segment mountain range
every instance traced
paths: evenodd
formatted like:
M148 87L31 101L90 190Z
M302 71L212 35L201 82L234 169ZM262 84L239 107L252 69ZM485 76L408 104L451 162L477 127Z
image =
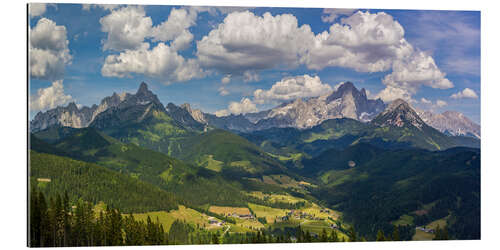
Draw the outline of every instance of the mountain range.
M284 103L274 108L259 112L219 117L213 114L205 113L198 109L192 109L188 103L178 106L170 102L165 108L155 95L150 91L145 83L141 84L136 94L123 93L110 96L103 99L99 105L78 108L74 102L65 107L60 107L44 112L39 112L30 123L30 129L33 133L54 126L58 126L78 128L89 127L93 122L96 127L104 115L98 116L103 113L108 115L117 111L137 105L147 106L152 103L160 110L164 110L175 120L188 127L196 130L205 129L212 127L240 132L248 132L276 128L291 127L301 129L307 129L316 126L329 119L348 118L363 122L369 122L388 106L380 99L373 100L368 98L365 89L358 90L351 82L345 82L332 92L316 97L305 99L298 99ZM424 123L446 134L454 136L468 136L480 139L480 126L461 113L453 111L447 111L440 114L435 114L429 111L417 109L416 113Z

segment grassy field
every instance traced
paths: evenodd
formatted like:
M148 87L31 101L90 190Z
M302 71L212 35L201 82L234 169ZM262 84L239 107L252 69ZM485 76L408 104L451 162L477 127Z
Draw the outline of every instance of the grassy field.
M313 203L311 207L304 208L298 210L312 215L313 215L316 217L324 219L326 219L329 217L334 218L332 219L336 220L342 216L342 214L341 212L326 208L322 208L318 206L319 205ZM328 212L321 212L321 210L325 211L326 210Z
M425 241L432 240L434 238L434 234L430 233L428 233L418 230L417 229L414 235L413 234L412 240L417 241Z
M395 221L392 222L392 224L397 226L400 225L409 225L413 224L413 222L414 218L412 216L405 214L403 215L401 215L399 219Z
M244 207L234 207L216 206L210 206L209 211L215 213L219 214L224 215L235 213L242 215L243 214L250 214L250 212L248 208Z
M248 195L264 200L266 200L272 202L285 202L294 204L298 202L304 201L307 202L306 200L289 195L277 194L265 194L261 192L252 192Z
M241 232L254 231L256 230L254 229L258 229L265 228L263 227L265 226L256 220L255 219L253 220L242 219L236 218L236 226L233 230L233 226L231 229L232 232L238 232L235 230L241 230Z
M176 219L183 220L193 225L199 225L208 229L217 228L221 228L214 225L209 225L208 220L209 216L208 216L197 211L183 206L179 206L179 209L170 211L171 212L162 211L143 213L132 214L136 219L146 221L148 216L154 221L158 218L159 222L162 223L163 227L167 232L172 224Z
M273 208L265 206L249 203L248 205L253 211L256 215L258 217L265 217L268 224L274 223L275 218L281 216L285 216L288 210L284 209Z
M219 172L220 172L224 163L221 161L215 160L213 157L213 155L205 155L198 161L197 162L199 165L214 171Z
M421 241L427 240L431 240L433 239L435 235L431 233L427 233L419 230L416 230L416 232L414 236L413 235L412 240ZM442 218L434 221L426 225L425 224L425 228L436 229L438 225L441 229L445 227L447 224L447 222L446 222L449 216Z
M298 161L302 159L303 155L302 153L289 153L289 154L285 156L286 155L278 155L269 153L267 154L275 158L276 158L281 161Z

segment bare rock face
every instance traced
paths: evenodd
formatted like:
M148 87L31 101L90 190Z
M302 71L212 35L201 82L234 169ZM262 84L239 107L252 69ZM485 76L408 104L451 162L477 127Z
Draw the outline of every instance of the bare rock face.
M452 135L457 136L467 136L474 137L480 139L481 133L480 126L472 121L463 114L459 112L453 111L446 111L440 114L436 114L429 111L417 110L419 115L429 126L433 127L443 133Z
M99 115L108 110L118 107L126 107L141 104L155 103L163 107L155 94L149 91L147 86L143 81L135 95L126 93L119 94L115 93L111 96L105 97L98 106L94 104L94 106L78 108L74 102L70 103L65 107L60 107L44 112L39 112L30 123L30 128L31 132L36 132L54 126L60 126L78 128L88 127Z
M65 126L69 127L80 128L87 127L92 119L94 114L98 108L98 106L94 105L91 107L82 107L80 110L73 101L65 107L58 107L54 109L43 112L39 112L30 123L30 131L35 132L40 131L52 126Z
M189 103L185 103L180 106L180 107L184 109L191 115L194 120L200 123L204 124L208 123L207 122L205 118L204 115L200 109L192 109Z
M401 99L396 99L381 113L374 119L373 119L372 123L378 126L385 127L389 126L399 127L412 126L421 129L427 125L419 116L417 113L408 103Z
M352 83L346 82L335 91L321 96L305 100L299 99L284 105L279 106L270 110L266 116L256 122L257 129L265 129L272 126L279 127L294 127L302 129L312 127L317 125L328 119L343 118L349 118L365 122L369 121L385 108L385 104L380 99L374 100L369 100L364 89L359 92Z

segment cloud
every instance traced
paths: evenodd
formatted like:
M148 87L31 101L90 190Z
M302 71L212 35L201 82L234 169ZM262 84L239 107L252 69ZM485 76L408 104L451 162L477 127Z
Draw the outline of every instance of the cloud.
M30 107L31 111L41 111L55 108L58 106L64 105L73 100L71 96L64 93L63 80L58 80L53 82L51 86L46 88L40 88L35 95L30 95Z
M240 102L231 102L228 107L229 112L236 115L241 114L256 112L258 111L258 110L255 104L248 98L242 98Z
M167 20L160 24L152 28L152 33L153 41L161 41L165 42L168 41L173 40L173 47L177 50L182 50L188 48L194 37L192 33L189 30L190 27L194 25L197 18L197 11L189 11L186 9L175 9L174 7L171 11Z
M145 16L144 8L140 6L127 6L111 12L109 15L105 16L100 19L101 31L107 33L107 37L103 42L103 50L111 50L118 51L138 49L147 46L148 48L150 44L144 43L144 39L151 34L152 20L150 17Z
M275 101L286 101L293 100L299 98L313 97L321 95L332 91L331 86L327 84L323 84L318 76L312 77L308 75L304 75L302 76L297 76L293 77L285 78L278 82L277 82L268 90L257 89L254 93L254 101L260 104L267 103Z
M194 36L188 29L194 25L197 17L197 11L184 9L179 9L173 8L170 12L168 18L157 26L152 26L152 21L151 17L147 16L143 7L139 6L128 6L116 10L112 8L110 14L101 18L100 21L102 31L109 34L103 42L103 50L110 50L118 51L131 50L135 50L149 46L149 43L145 42L145 38L152 38L153 42L171 42L169 46L177 51L187 49L193 40Z
M221 83L223 84L227 84L230 83L231 79L231 75L227 75L225 76L221 79Z
M323 15L321 16L321 20L326 23L333 23L338 17L343 16L348 16L352 14L357 10L355 9L340 9L327 8L323 9Z
M45 13L46 9L46 4L44 3L30 3L29 6L29 14L31 17L40 16Z
M246 82L256 82L260 80L259 74L255 72L251 71L245 71L243 75L243 81Z
M233 114L237 115L241 114L257 112L258 110L255 104L248 98L243 98L238 102L230 102L228 109L224 109L216 111L215 114L218 117L229 116L227 115Z
M215 115L218 117L222 117L231 115L230 114L230 112L226 109L222 109L224 110L219 110L215 112Z
M406 89L396 87L389 85L378 93L375 97L381 99L385 102L391 102L399 98L400 98L408 102L415 102L415 101L412 97L412 93L411 93Z
M200 77L204 75L197 63L194 59L185 59L169 46L163 43L159 43L154 49L143 48L136 50L127 50L117 55L109 55L105 60L105 62L101 70L102 76L113 77L129 77L131 73L142 74L147 76L164 80L168 83L170 81L186 81L191 79Z
M438 100L440 99L436 100L436 106L439 107L443 107L447 105L447 102L446 102L442 100Z
M221 86L218 90L220 95L223 96L229 95L231 93L223 86Z
M294 67L298 65L302 54L306 52L309 45L312 41L313 35L309 25L298 26L298 22L296 17L290 14L286 14L273 16L268 12L259 17L248 11L243 12L235 12L228 14L222 23L197 42L197 55L201 65L206 68L219 70L224 73L234 73L243 74L244 71L251 71L274 68L279 66L290 67Z
M380 98L385 101L391 101L395 98L402 98L408 100L412 95L416 93L421 86L426 86L437 89L446 89L454 87L453 83L446 78L446 74L439 69L435 63L432 57L421 51L416 51L409 57L401 60L397 60L393 63L392 72L381 80L386 87L379 95ZM395 93L388 93L391 91Z
M41 16L46 12L47 8L47 7L51 6L57 9L57 7L55 4L39 3L30 3L29 6L29 16L32 17Z
M168 83L175 81L184 81L205 76L204 72L200 68L196 59L186 59L177 52L189 47L194 37L188 28L194 25L197 17L197 11L182 9L172 9L168 18L157 26L152 26L152 21L142 7L128 6L113 11L101 19L102 31L109 33L104 43L103 50L121 51L120 53L107 56L101 70L102 76L113 77L129 77L133 74L140 74L162 80ZM150 48L150 43L144 39L150 38L155 42L159 42L154 48Z
M55 81L63 78L64 74L65 65L70 64L72 58L69 53L67 36L67 32L65 26L59 25L47 18L41 18L33 29L29 28L29 45L30 67L30 76L37 79Z
M420 101L421 103L426 104L432 104L432 101L431 101L427 99L422 97Z
M475 91L469 88L465 88L464 90L460 91L457 93L451 95L450 97L453 99L471 98L474 99L478 98L478 96L475 92Z
M106 10L111 11L116 9L120 7L120 5L118 4L82 4L82 10L89 11L94 8L101 8L104 10Z
M423 50L433 52L438 51L441 56L441 67L449 73L477 75L480 76L480 31L479 12L438 11L422 11L408 17L415 18L408 22L408 27L411 28L414 34L412 40L414 44ZM446 46L445 50L441 49Z
M360 72L377 72L386 71L390 69L394 60L406 57L412 53L413 48L404 38L404 30L402 26L389 15L383 12L374 14L359 11L349 17L342 19L340 23L336 23L329 27L329 31L325 31L316 35L313 44L304 60L308 68L313 69L320 70L326 67L341 67L350 68Z

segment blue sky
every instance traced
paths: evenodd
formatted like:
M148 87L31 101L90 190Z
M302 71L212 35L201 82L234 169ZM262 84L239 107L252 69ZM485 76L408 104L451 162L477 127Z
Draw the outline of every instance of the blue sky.
M316 96L331 91L339 82L352 81L358 89L367 88L370 98L382 98L386 103L401 97L411 102L413 106L438 112L453 110L461 112L476 122L480 122L480 13L469 11L429 11L362 9L357 10L306 8L193 8L186 6L83 6L79 4L58 4L30 7L30 96L30 117L37 113L73 101L81 105L98 104L102 98L116 92L135 92L141 82L145 81L165 105L170 102L180 105L187 102L203 111L223 115L250 112L267 109L292 98Z

